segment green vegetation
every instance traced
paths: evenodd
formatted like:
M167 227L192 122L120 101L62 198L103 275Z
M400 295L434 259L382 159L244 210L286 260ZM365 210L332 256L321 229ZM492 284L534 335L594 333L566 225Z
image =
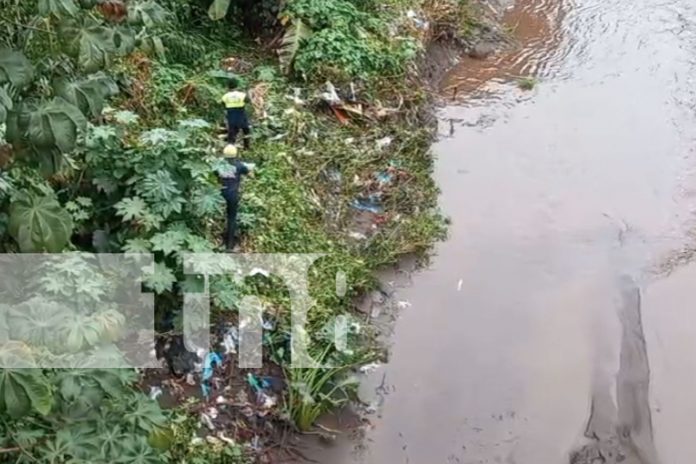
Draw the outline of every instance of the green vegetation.
M537 83L536 79L532 77L522 77L517 80L518 87L522 90L528 91L532 90L536 87Z
M173 319L179 332L181 291L195 288L196 281L182 273L182 253L219 251L224 218L216 177L223 111L218 104L227 77L236 76L252 93L253 143L243 157L259 165L256 177L245 182L240 217L244 252L327 253L311 270L311 292L315 301L308 322L312 351L339 368L284 370L289 384L281 403L293 426L305 431L321 414L347 401L356 387L350 368L378 356L369 328L356 323L352 300L375 285L372 271L408 253L424 254L445 229L437 208L429 147L433 133L427 122L428 104L414 66L433 30L424 27L439 2L411 0L291 0L286 2L239 0L0 0L0 251L6 253L88 251L93 252L152 252L158 264L145 285L156 294L157 322ZM232 440L190 444L199 420L184 407L168 413L138 391L134 371L86 369L0 370L0 462L242 462L248 450ZM123 322L133 315L93 306L76 320L63 320L52 302L37 299L19 316L0 321L0 355L33 358L64 357L79 349L105 350L122 336ZM289 296L277 280L249 278L240 287L227 277L210 281L216 321L235 321L238 295L257 294L276 323L266 357L285 368L289 359ZM90 264L76 258L73 268L49 268L48 294L55 294L91 272ZM348 350L337 350L328 331L338 315L353 321ZM351 108L330 109L321 96L329 79L344 96L356 95ZM378 193L380 213L357 211L355 202ZM46 337L26 328L56 310ZM35 347L53 337L68 337L70 347L55 343L49 353ZM109 281L86 292L85 301L95 301ZM345 273L347 291L336 294L336 274ZM446 2L449 16L461 5ZM458 28L469 23L456 13ZM22 340L6 343L8 332Z

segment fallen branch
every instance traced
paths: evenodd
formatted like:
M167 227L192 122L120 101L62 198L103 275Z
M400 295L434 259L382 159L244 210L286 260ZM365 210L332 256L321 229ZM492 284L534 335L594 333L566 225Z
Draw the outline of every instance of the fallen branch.
M22 448L18 447L12 447L10 448L0 448L0 454L9 453L20 452Z

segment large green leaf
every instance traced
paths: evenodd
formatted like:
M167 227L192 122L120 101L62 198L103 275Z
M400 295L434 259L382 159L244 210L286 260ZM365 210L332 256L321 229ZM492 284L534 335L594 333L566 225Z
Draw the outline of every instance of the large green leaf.
M0 87L0 125L6 122L8 111L13 110L13 103L8 91L5 87Z
M0 84L8 82L17 88L21 88L29 84L33 77L33 68L30 61L21 52L5 48L0 48Z
M155 293L160 294L172 289L173 284L176 282L176 278L173 272L163 263L155 263L154 269L154 273L144 275L143 282L146 286L155 291Z
M65 21L61 26L60 32L67 42L67 49L76 58L80 68L86 72L94 72L106 66L109 62L111 55L118 51L118 44L115 43L115 30L107 27L93 19L88 18L81 20L77 20Z
M128 55L130 53L136 48L136 34L132 28L126 25L122 25L115 28L113 38L116 54L122 56Z
M161 251L166 256L181 250L186 240L187 236L185 232L174 230L168 230L168 231L156 234L151 238L152 250L155 251Z
M73 0L38 0L38 8L40 16L53 16L57 18L68 16L75 16L75 14L79 12L79 9Z
M68 321L66 316L71 313L66 308L40 297L35 297L25 302L12 306L7 315L7 324L13 339L39 349L51 349L62 344L62 340L58 339L57 332L60 327L65 326Z
M211 19L215 21L223 19L226 15L230 4L230 0L213 0L208 10L208 14Z
M212 217L219 214L222 208L224 201L220 193L219 189L211 185L206 185L194 190L191 196L189 204L193 214L199 217Z
M292 68L293 62L303 42L309 38L312 34L311 28L304 22L300 18L291 20L287 27L278 52L281 68L285 73L289 73Z
M62 79L56 82L55 87L55 94L59 96L80 109L82 113L97 117L101 114L105 101L106 97L112 96L118 92L118 88L114 81L105 75L99 73L86 78L74 81L70 81L66 79Z
M20 133L31 145L39 149L51 150L56 148L62 153L69 153L75 148L78 134L86 128L87 121L79 108L59 96L52 100L39 105L28 106L20 113L17 125Z
M167 11L155 1L151 0L144 0L146 1L132 2L128 4L128 22L132 24L143 25L146 27L152 27L156 25L165 23L167 20Z
M72 233L72 219L70 215L58 202L55 198L47 196L40 197L23 193L16 196L10 207L9 232L18 243L22 252L38 252L42 251L55 252L60 252L68 242Z
M122 217L124 221L137 220L142 218L149 214L146 202L138 197L130 197L128 198L124 198L115 205L114 206L118 215Z
M70 323L60 329L60 337L65 340L65 347L68 352L76 353L98 344L103 334L103 328L100 323L92 318L79 315L76 315Z
M44 415L49 413L53 404L53 399L49 383L40 370L28 369L1 369L0 374L0 413L6 413L15 418L21 417L30 413L32 409Z

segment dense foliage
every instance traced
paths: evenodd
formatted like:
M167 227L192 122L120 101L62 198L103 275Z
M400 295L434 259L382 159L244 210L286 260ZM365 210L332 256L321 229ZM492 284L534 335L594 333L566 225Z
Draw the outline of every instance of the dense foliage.
M198 281L183 275L181 253L217 251L224 218L216 177L220 142L217 136L224 79L233 73L254 95L254 144L244 155L261 166L256 178L246 183L240 218L246 252L321 252L330 254L313 268L311 286L315 304L308 319L313 353L342 367L328 370L288 370L289 390L284 407L296 426L306 429L324 411L347 400L354 385L348 367L375 356L358 323L351 335L351 351L334 349L330 331L336 315L352 315L352 298L374 285L373 270L405 253L425 251L442 232L428 152L430 132L420 113L427 99L407 78L420 44L403 9L417 3L335 0L250 1L246 0L0 0L0 251L5 253L90 251L95 252L153 252L157 261L145 285L156 294L157 321L169 331L179 331L181 290L197 288ZM135 373L127 370L104 370L76 364L80 369L0 370L0 461L17 462L239 462L240 448L223 443L204 451L188 446L197 428L197 419L166 417L155 402L138 392ZM130 314L96 304L109 282L82 287L92 264L76 258L61 267L50 268L40 286L42 292L18 310L0 312L0 356L66 360L78 349L110 356ZM279 365L288 362L287 335L290 331L287 290L276 282L247 281L241 288L225 277L211 281L211 293L217 317L228 318L242 292L258 293L277 317L279 346L270 354ZM351 82L374 114L344 125L320 110L319 88L310 83L328 79L339 85ZM365 229L352 205L386 169L401 173L380 200L386 213ZM65 319L61 306L65 294L80 294L86 309L74 319ZM275 47L272 55L261 51L251 39L261 36ZM336 292L336 271L345 273L348 290ZM231 70L222 71L219 64L232 60Z

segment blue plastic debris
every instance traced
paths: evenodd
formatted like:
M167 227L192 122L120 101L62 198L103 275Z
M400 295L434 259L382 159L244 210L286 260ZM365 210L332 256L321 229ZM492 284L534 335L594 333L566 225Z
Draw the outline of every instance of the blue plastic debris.
M247 376L247 381L250 386L258 393L262 391L263 388L260 382L252 373L248 373Z
M351 206L356 209L369 212L376 214L380 214L384 211L378 200L372 197L365 199L354 199Z
M216 352L210 352L205 355L202 375L201 388L204 396L208 398L210 393L210 389L209 380L213 377L214 368L222 364L222 359Z
M379 173L376 176L377 181L382 185L385 185L390 183L393 179L393 175L388 172L384 171Z

